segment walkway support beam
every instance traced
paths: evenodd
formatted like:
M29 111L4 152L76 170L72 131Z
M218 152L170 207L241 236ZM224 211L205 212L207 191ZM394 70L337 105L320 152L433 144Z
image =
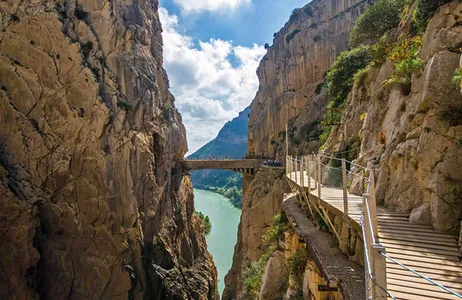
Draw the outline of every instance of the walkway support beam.
M347 216L348 216L349 213L348 208L348 183L346 165L346 160L344 159L342 159L342 181L343 193L344 211L344 215Z

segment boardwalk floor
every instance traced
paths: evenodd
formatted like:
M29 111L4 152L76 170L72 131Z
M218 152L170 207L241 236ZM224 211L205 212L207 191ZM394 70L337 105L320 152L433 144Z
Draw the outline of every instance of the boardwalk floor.
M290 222L294 225L294 229L300 237L304 239L310 251L324 276L329 280L333 280L339 283L343 295L348 295L350 300L365 299L366 295L365 292L364 269L352 261L336 247L332 247L333 237L327 232L318 230L308 218L306 213L298 204L293 194L286 194L284 198L283 208Z
M390 211L382 207L378 207L377 212L380 243L386 248L386 253L392 258L462 295L462 269L461 256L457 242L458 237L442 232L436 231L430 226L413 224L409 222L408 215ZM449 293L387 259L387 289L395 298L405 300L448 299L462 299ZM343 190L324 186L321 189L321 200L326 204L342 212L344 211L343 198ZM348 195L348 215L359 225L362 209L362 198L354 195ZM294 173L288 174L287 178L301 187L308 187L308 176L304 171L303 186L299 173L296 179ZM313 196L317 197L318 190L309 191ZM311 187L315 186L314 181L311 177Z

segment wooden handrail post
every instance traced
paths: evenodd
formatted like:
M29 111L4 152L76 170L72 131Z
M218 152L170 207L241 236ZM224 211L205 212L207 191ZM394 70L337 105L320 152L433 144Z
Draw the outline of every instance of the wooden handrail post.
M318 195L318 199L321 200L321 183L322 179L321 174L321 160L319 154L317 157L317 181Z
M291 166L292 168L291 163L291 158L289 155L288 158L287 165L289 177L290 179L291 173Z
M369 271L371 275L374 275L374 256L371 251L372 239L372 235L369 224L369 217L367 207L367 199L368 195L363 193L363 220L364 224L363 239L364 247L367 248L368 258L365 250L365 264L366 274L367 274L367 259L369 259L371 269ZM366 278L368 290L366 292L367 299L374 299L374 285L370 277L367 275Z
M386 258L380 254L381 252L385 253L385 247L380 244L374 244L371 248L372 263L373 273L372 273L375 278L374 293L374 299L380 299L384 297L386 298L385 292L381 289L387 290L386 267Z
M307 156L306 163L306 169L308 181L308 193L310 193L311 189L311 182L310 171L310 167L311 161L310 156Z
M301 186L303 189L304 185L304 158L302 155L300 158L300 176Z
M374 170L371 170L370 177L370 187L368 192L370 196L369 197L369 202L368 200L370 211L370 218L374 232L374 236L377 243L379 242L378 229L377 221L376 204L375 189L375 185Z
M342 174L343 192L344 210L344 215L347 216L348 216L349 211L348 208L348 192L347 179L346 160L344 159L342 159Z
M295 183L299 184L298 183L297 176L297 168L298 170L297 164L297 160L298 159L294 158L294 163L295 179Z

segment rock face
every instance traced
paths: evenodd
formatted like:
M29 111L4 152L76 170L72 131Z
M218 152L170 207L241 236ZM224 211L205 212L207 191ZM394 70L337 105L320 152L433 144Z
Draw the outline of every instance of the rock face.
M193 213L194 207L192 187L189 177L183 175L180 162L187 150L185 131L168 89L168 78L162 67L162 43L157 0L128 1L76 0L58 1L0 1L0 209L1 242L0 249L0 299L141 299L213 299L217 297L216 272L197 218Z
M460 66L462 41L462 27L458 21L462 16L462 4L456 0L440 7L429 23L423 38L423 45L419 55L425 66L425 70L414 72L412 79L412 86L409 94L403 93L399 86L390 87L383 84L393 73L391 62L386 62L382 67L371 69L366 76L363 85L355 86L349 96L342 121L344 125L333 130L326 148L328 152L340 150L351 140L360 137L360 152L357 162L376 170L377 184L377 201L397 211L409 213L411 222L429 224L437 229L458 234L462 215L462 141L462 124L460 115L462 99L459 89L451 80L455 70ZM409 30L405 25L400 31L405 33Z
M265 234L272 222L272 218L281 211L281 200L283 195L282 176L284 171L262 168L258 173L245 192L242 204L242 210L241 221L238 230L238 239L235 248L232 267L225 278L226 287L223 293L222 299L243 299L244 295L243 272L249 265L251 261L257 261L264 251L261 249L262 237Z
M305 127L320 118L324 111L328 100L325 93L320 93L325 74L340 53L348 48L348 34L357 18L367 5L374 1L368 0L314 0L303 8L296 11L282 29L276 34L272 45L261 62L257 72L260 83L260 87L255 99L253 100L249 123L249 140L248 151L257 154L275 154L281 158L283 154L284 144L283 140L285 125L295 117L301 114L305 115L304 119ZM301 145L300 149L309 147L315 151L316 145ZM310 132L310 127L305 129Z
M277 251L273 253L268 262L262 277L262 283L259 296L259 300L274 299L279 299L283 297L288 284L289 272L286 259L284 253L280 251Z

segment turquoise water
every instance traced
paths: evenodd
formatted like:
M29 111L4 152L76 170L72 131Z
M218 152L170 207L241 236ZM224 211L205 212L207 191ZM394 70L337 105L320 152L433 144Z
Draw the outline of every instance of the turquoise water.
M195 201L195 207L196 211L200 211L209 217L212 225L211 231L206 237L209 252L212 254L218 273L218 288L221 296L225 285L224 278L228 271L231 267L235 243L236 245L238 227L240 220L241 210L232 206L229 200L218 194L209 191L194 189Z

